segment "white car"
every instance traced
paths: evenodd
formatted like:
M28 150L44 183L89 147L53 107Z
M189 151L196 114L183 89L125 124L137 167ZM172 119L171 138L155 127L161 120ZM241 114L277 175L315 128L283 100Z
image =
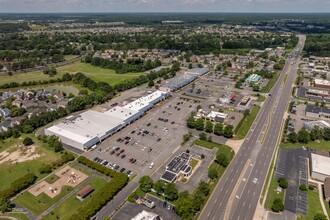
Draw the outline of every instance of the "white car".
M258 180L257 178L254 178L252 182L255 184L257 184Z
M150 169L152 169L154 165L153 161L149 166Z

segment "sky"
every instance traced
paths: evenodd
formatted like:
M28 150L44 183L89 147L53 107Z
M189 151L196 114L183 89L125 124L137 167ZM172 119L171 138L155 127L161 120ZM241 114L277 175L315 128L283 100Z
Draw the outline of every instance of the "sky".
M0 0L0 13L13 13L17 12L22 13L36 13L40 12L47 13L52 12L56 13L61 12L292 12L297 13L302 12L330 12L330 0Z

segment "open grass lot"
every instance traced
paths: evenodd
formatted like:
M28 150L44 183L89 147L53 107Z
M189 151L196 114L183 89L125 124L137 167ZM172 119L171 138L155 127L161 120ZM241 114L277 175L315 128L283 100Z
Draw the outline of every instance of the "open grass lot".
M36 197L27 191L25 191L22 195L18 197L13 201L19 205L28 209L35 215L39 215L49 208L50 206L54 204L66 195L73 190L73 187L68 186L64 186L59 194L53 198L50 198L47 194L43 193Z
M241 123L240 122L239 128L237 129L236 136L234 136L238 139L243 139L245 137L254 121L257 116L258 112L259 112L261 107L257 105L254 105L250 113L247 117L246 117L241 120L245 120Z
M16 212L9 212L11 213L7 213L4 215L16 218L18 220L29 220L29 219L25 214ZM0 216L0 220L12 220L9 218L5 218L7 217Z
M79 56L75 55L64 55L64 59L66 60L70 60Z
M269 187L267 196L265 204L265 208L269 210L271 210L272 205L274 200L277 198L283 199L282 200L284 204L284 195L285 190L281 189L283 190L279 193L278 194L277 189L279 186L277 180L272 177L272 179Z
M217 151L222 153L226 155L229 160L231 160L234 156L234 151L229 146L222 144L214 142L210 142L201 140L196 140L193 144L210 149L213 149L211 148L215 147L219 149Z
M61 218L59 219L65 220L69 220L71 217L79 207L83 204L87 203L95 193L96 192L105 186L107 182L103 179L99 177L95 177L89 184L90 185L96 190L90 195L82 201L81 201L76 198L76 194L74 194L70 197L64 202L50 213L43 218L43 219L47 219L52 220L58 219L57 216Z
M329 151L330 151L330 141L321 141L319 142L311 142L307 144L299 143L294 143L296 144L290 143L281 143L281 145L280 146L284 148L297 148L302 147L302 146L311 148L316 150Z
M107 82L112 85L114 85L128 79L133 79L144 73L136 73L116 74L114 70L99 68L101 67L95 67L91 65L86 63L77 62L72 64L60 67L57 68L57 75L52 78L61 77L64 73L69 73L74 74L78 72L82 72L82 73L96 81L102 81ZM5 75L7 74L0 75L0 83L2 84L6 83L15 82L21 83L25 81L32 81L47 80L52 79L48 75L44 75L42 71L34 71L36 72L23 73L13 74L13 76Z
M40 167L50 163L60 158L61 154L55 153L49 148L40 142L35 138L31 135L22 135L20 138L16 139L11 138L5 141L4 143L0 143L1 148L0 149L0 153L5 153L5 151L10 153L9 157L13 157L16 153L16 157L21 156L16 146L17 144L21 144L24 138L28 136L32 138L35 142L34 146L36 147L32 156L41 155L32 160L28 160L21 162L13 163L9 161L1 163L0 166L0 173L1 179L0 190L5 189L10 186L11 182L21 177L27 173L32 172L37 175L39 180L48 174L40 174L39 171Z
M272 79L270 79L270 80L266 86L262 88L260 92L264 93L268 93L276 82L280 74L280 71L277 71Z
M55 182L59 179L61 178L57 176L58 175L53 174L44 179L47 183L51 184Z
M307 195L307 215L305 216L298 216L297 219L300 220L309 220L313 219L316 214L321 213L323 214L322 206L321 206L319 198L318 192L310 190L308 190Z

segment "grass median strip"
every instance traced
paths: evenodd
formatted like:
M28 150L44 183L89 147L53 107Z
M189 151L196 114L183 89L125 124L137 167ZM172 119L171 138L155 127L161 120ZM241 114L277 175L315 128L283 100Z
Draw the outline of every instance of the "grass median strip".
M254 121L257 116L258 112L260 111L261 107L257 105L254 105L252 109L249 115L248 115L244 118L243 118L239 124L237 129L236 130L236 136L234 136L238 139L242 139L245 137Z

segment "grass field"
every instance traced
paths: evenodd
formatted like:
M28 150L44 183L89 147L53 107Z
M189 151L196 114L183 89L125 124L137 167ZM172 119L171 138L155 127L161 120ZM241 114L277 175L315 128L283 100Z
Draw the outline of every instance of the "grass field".
M18 143L22 143L23 139L28 136L34 140L36 148L36 153L42 155L34 160L30 160L18 163L5 162L0 164L0 173L1 179L0 190L5 189L10 186L11 182L21 177L27 173L32 172L37 175L39 179L43 177L48 174L39 174L39 168L56 160L60 158L61 154L55 153L49 148L40 142L35 138L31 135L24 135L17 139L10 138L4 142L0 143L0 153L8 149L12 154Z
M58 175L53 174L49 176L45 179L44 179L47 183L51 184L55 182L59 179L61 178L57 176Z
M260 92L264 93L268 93L276 82L280 74L280 71L278 71L274 74L276 75L270 80L266 86L262 88Z
M114 85L128 79L133 79L144 73L136 73L116 74L114 70L99 68L101 67L95 67L91 65L86 63L77 62L72 64L60 67L57 68L57 75L52 78L57 78L60 77L65 73L69 73L74 74L78 72L81 72L88 76L94 80L99 82L102 81L107 82L112 85ZM21 83L25 81L30 81L49 80L51 77L42 73L42 71L34 71L36 72L23 73L13 74L13 76L5 75L0 75L0 80L1 84L15 82Z
M272 179L269 187L267 196L265 204L265 208L269 210L271 210L271 205L272 207L273 202L276 198L280 198L284 203L284 194L285 190L282 189L282 192L278 193L277 190L277 189L279 186L277 180L272 177Z
M35 215L39 215L45 211L51 206L54 204L66 195L73 190L73 187L68 186L64 186L61 191L56 197L52 198L50 198L47 194L43 193L36 197L30 193L26 191L22 195L17 197L14 201L19 205L28 209Z
M201 140L196 140L193 144L210 149L214 148L215 147L219 149L217 151L222 153L226 155L229 160L231 160L234 156L234 151L229 146L222 144L214 142L210 142Z
M14 217L19 220L29 220L29 218L24 214L23 213L11 212L12 213L7 213L7 215Z
M44 219L54 220L58 219L57 216L61 218L59 219L65 220L69 220L71 217L81 205L87 203L93 196L99 190L104 187L107 183L105 180L99 177L95 177L89 184L90 185L96 190L90 195L82 201L81 201L76 198L76 193L71 196L64 202L50 213L43 218Z
M322 141L318 142L311 142L307 144L299 143L294 143L296 144L290 143L281 143L280 147L287 148L298 148L304 146L304 147L308 147L313 149L326 151L330 151L330 141Z
M76 55L64 55L64 59L66 60L70 60L75 58L79 56Z
M305 216L298 216L297 220L309 220L313 219L316 214L321 213L323 214L322 206L321 206L318 194L318 192L314 191L308 190L307 195L307 215Z
M242 120L245 120L241 123L240 123L236 133L235 138L239 139L243 139L245 137L254 121L257 115L260 110L261 107L257 105L255 105L252 109L250 113L245 119L243 118Z

